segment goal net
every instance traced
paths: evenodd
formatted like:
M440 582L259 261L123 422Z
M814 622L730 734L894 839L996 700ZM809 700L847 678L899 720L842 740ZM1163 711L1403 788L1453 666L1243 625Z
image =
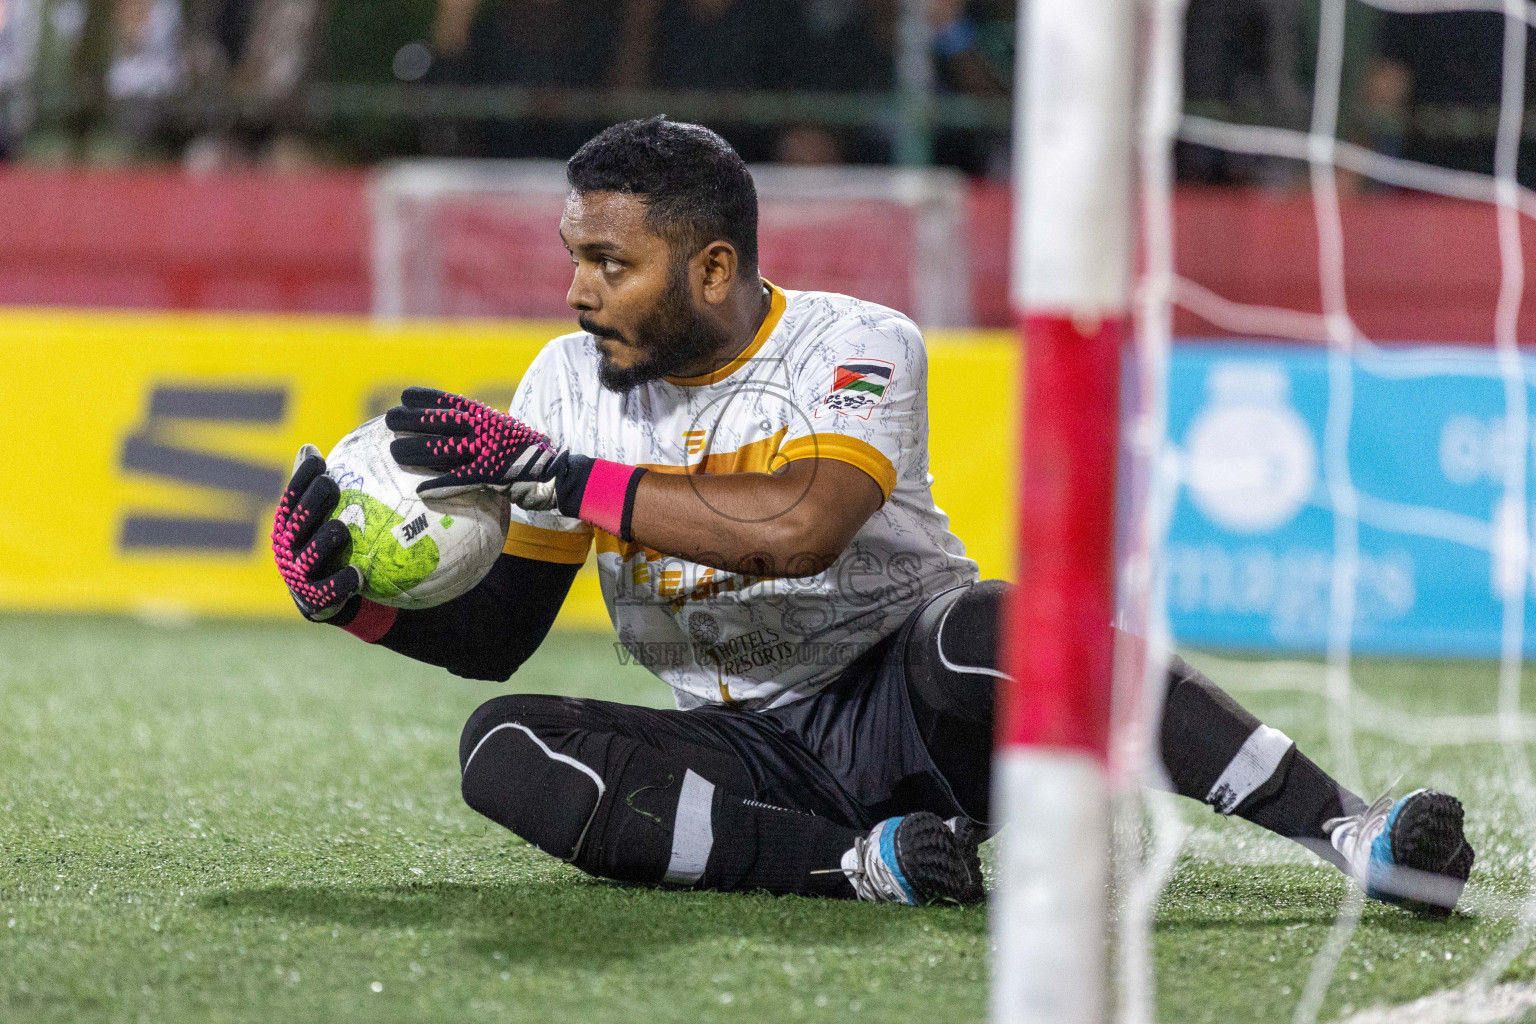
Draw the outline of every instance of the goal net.
M1029 148L1124 167L1132 257L1102 224L1084 234L1103 258L1135 267L1124 295L1135 340L1122 367L1115 608L1118 624L1146 638L1145 656L1119 657L1104 759L1112 826L1106 999L1090 1013L1060 1019L1168 1020L1166 1005L1247 1006L1254 1020L1446 1021L1530 1019L1536 910L1530 861L1536 827L1524 658L1536 648L1532 598L1533 363L1519 346L1532 327L1524 234L1536 194L1520 183L1528 37L1536 7L1516 0L1318 0L1293 30L1311 94L1294 116L1209 111L1185 98L1185 0L1146 0L1133 27L1131 5L1034 1L1021 21L1024 156L1018 187L1025 203L1069 185L1041 184ZM1455 929L1422 931L1367 904L1358 888L1293 844L1165 793L1155 740L1168 657L1180 652L1367 800L1427 785L1461 795L1477 860ZM1349 106L1369 68L1353 66L1359 34L1380 20L1450 17L1493 19L1485 76L1498 82L1488 113L1487 167L1453 166L1372 140ZM1010 972L1031 973L1017 931L1050 934L1046 910L1074 905L1027 889L1028 855L1003 853L995 1019L1048 1020ZM1117 314L1103 288L1063 286L1027 266L1015 296L1026 316L1041 309L1083 319ZM1198 963L1159 956L1196 905L1213 915L1200 928L1246 914L1253 926ZM1097 140L1073 145L1050 111L1073 105L1071 87L1097 94ZM1176 184L1176 160L1235 168L1266 187L1199 189ZM1135 65L1124 111L1088 73L1098 60ZM1326 895L1328 919L1285 911L1299 892ZM1120 183L1112 170L1077 177L1103 199ZM1132 156L1104 141L1121 131L1136 142ZM1054 259L1027 237L1024 262ZM1434 32L1400 20L1403 33Z
M373 185L374 247L373 257L374 313L382 317L570 317L565 298L571 277L555 230L567 191L564 164L557 161L468 161L423 159L397 162L379 172ZM766 166L751 168L760 199L760 261L780 286L843 292L903 310L926 326L966 326L973 323L963 177L947 169L813 168Z

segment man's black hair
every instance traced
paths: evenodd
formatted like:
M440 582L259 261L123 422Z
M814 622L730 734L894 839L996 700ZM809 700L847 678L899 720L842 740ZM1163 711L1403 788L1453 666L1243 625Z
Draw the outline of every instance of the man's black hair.
M750 273L757 269L757 198L753 180L742 158L721 137L703 126L666 120L663 115L612 125L584 144L567 163L567 180L577 193L608 191L637 195L646 201L646 227L667 240L681 255L692 256L710 242L720 238L734 245L742 271Z

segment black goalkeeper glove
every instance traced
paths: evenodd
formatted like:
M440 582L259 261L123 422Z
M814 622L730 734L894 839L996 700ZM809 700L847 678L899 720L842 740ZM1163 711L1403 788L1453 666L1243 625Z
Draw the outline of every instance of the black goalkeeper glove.
M538 511L554 510L567 517L584 519L628 542L636 487L645 470L556 449L548 437L515 418L464 396L414 386L402 392L402 404L388 411L384 420L389 429L408 434L391 442L392 457L403 466L444 471L416 488L423 497L446 497L482 487L500 490L522 508Z
M271 533L272 551L277 567L300 612L309 620L344 625L357 613L364 581L360 569L347 563L352 538L346 524L330 518L341 498L337 482L325 475L326 463L316 447L304 444L295 458L293 475L278 504Z

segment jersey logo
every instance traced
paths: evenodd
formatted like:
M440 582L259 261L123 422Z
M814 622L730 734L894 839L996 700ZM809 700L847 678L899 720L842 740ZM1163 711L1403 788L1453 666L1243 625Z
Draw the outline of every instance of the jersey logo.
M706 431L702 429L685 430L682 435L686 453L690 456L702 453L705 447Z
M816 411L817 418L825 409L844 415L854 415L867 420L873 408L881 402L890 386L894 371L893 363L875 359L859 359L838 364L834 371L832 388Z

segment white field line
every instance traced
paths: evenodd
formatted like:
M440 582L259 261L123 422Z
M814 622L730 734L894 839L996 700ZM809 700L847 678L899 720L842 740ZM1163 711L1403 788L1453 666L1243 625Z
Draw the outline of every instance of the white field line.
M1498 1024L1515 1020L1536 1005L1536 984L1525 982L1512 982L1486 988L1464 987L1440 991L1411 1002L1395 1006L1369 1008L1342 1019L1337 1024Z

